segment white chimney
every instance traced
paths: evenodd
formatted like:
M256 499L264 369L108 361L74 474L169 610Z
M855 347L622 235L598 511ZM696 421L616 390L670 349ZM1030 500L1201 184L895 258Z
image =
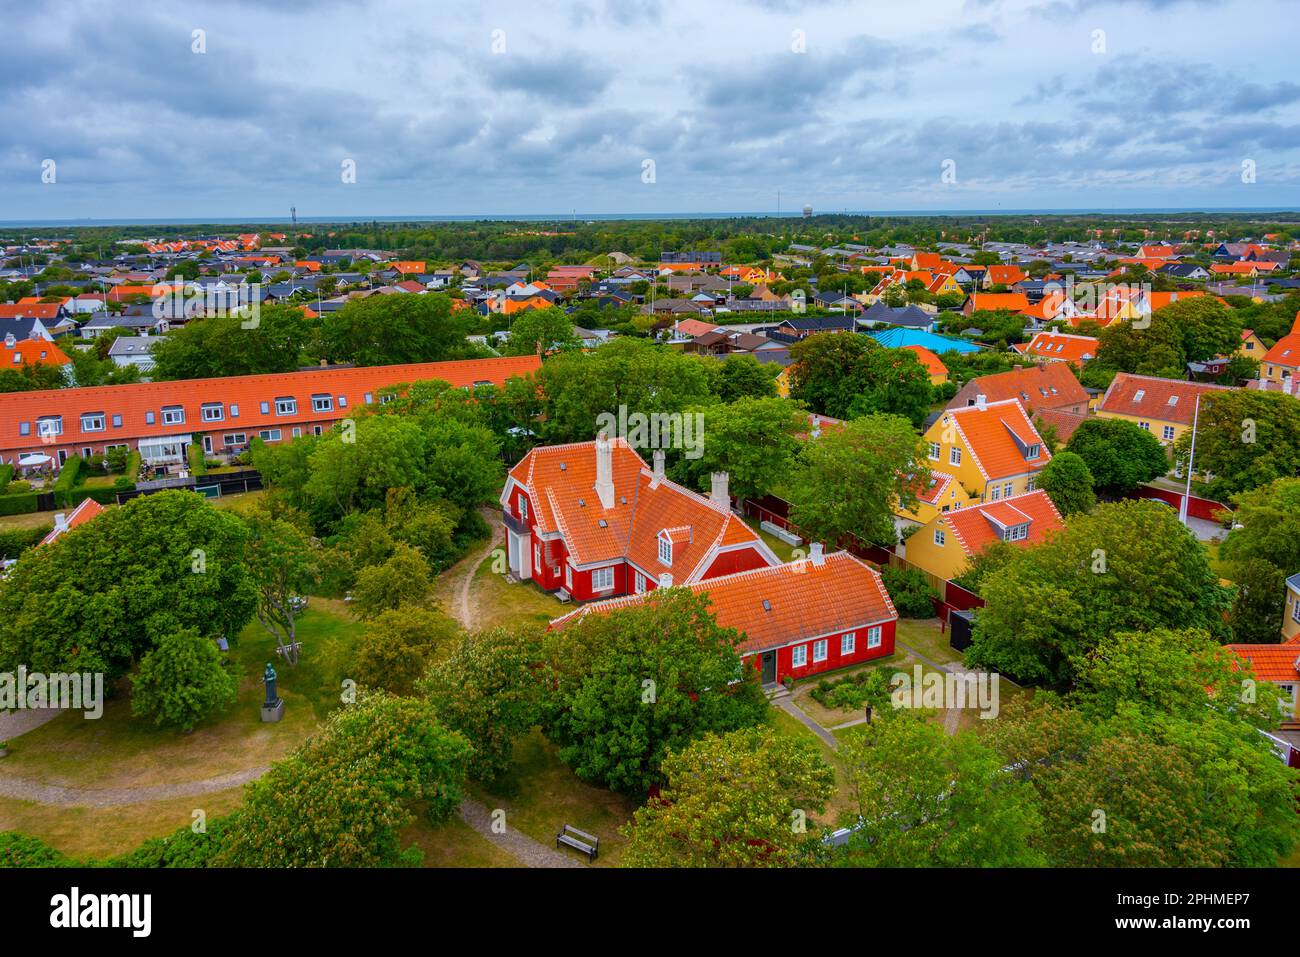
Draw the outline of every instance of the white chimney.
M614 507L615 498L612 476L612 454L611 445L604 430L598 436L595 443L596 463L596 479L594 488L603 508L610 509Z
M658 584L659 588L671 588L673 585L673 576L669 573L665 572L658 575Z
M58 513L55 515L54 522L55 530L61 532L66 531L68 527L67 521L67 517L65 513Z
M821 434L821 421L818 415L814 414L812 417L810 435L814 439L819 438Z
M986 409L987 405L987 397L982 393L978 393L975 398L975 405L977 409L982 410Z
M810 560L814 566L822 566L824 563L823 544L820 542L814 542L810 544Z
M711 473L711 499L715 504L730 510L731 503L728 488L729 474L725 471Z
M651 487L656 487L664 478L665 454L663 450L655 450L652 457L653 463L652 480Z

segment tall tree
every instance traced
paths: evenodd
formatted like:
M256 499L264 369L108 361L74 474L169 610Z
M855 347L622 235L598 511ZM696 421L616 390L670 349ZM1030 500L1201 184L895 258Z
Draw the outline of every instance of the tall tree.
M1300 474L1300 404L1292 397L1280 393L1241 389L1209 392L1200 397L1196 439L1194 469L1205 480L1197 483L1198 489L1210 497L1222 500L1233 494L1266 485L1280 478L1294 478ZM1191 430L1186 430L1174 446L1175 459L1186 463L1191 450Z
M1170 466L1166 451L1156 438L1136 424L1125 420L1095 417L1083 422L1076 430L1067 445L1067 450L1079 456L1091 474L1097 490L1113 496L1128 491L1166 473Z
M469 310L453 310L449 297L439 294L417 295L380 295L350 300L343 309L325 314L320 322L319 351L323 357L365 366L430 362L469 357L473 352L465 339L470 327Z

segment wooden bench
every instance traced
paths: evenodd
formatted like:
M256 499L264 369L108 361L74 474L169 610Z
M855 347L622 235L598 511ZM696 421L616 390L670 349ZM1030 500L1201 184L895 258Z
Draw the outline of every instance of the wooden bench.
M599 838L565 823L556 837L556 847L567 846L577 850L587 855L590 861L594 861L598 854Z

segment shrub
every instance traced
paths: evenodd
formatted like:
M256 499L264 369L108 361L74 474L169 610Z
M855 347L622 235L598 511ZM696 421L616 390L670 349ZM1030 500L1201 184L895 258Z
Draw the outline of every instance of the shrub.
M14 473L14 465L5 463L0 465L0 494L5 493Z
M187 449L187 456L188 464L191 474L195 476L203 476L206 472L206 466L202 446L197 442L193 442Z
M43 868L76 866L78 862L68 857L38 838L12 831L2 831L0 835L0 868Z
M31 483L26 480L21 479L10 481L5 489L5 494L19 494L31 491L32 487Z
M114 473L122 473L126 472L131 456L131 452L127 446L119 445L107 450L105 457L109 465L109 470Z
M31 513L38 511L37 502L37 494L33 492L0 496L0 515L11 515Z
M71 499L71 492L77 485L82 473L85 461L79 457L70 457L63 465L53 487L55 503L59 507L67 507L72 504Z
M889 566L884 566L881 572L884 584L896 609L902 618L929 618L934 616L934 609L930 599L938 595L930 586L928 577L920 569Z
M52 525L44 525L34 528L16 528L0 530L0 558L11 559L18 558L22 553L42 540L52 529Z

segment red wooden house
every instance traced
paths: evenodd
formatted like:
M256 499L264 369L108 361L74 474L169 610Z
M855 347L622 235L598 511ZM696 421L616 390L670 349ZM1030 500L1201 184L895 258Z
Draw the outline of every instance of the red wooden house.
M845 551L823 556L820 544L812 544L810 558L692 583L690 591L706 594L718 625L737 629L744 636L740 648L743 659L760 672L762 683L770 685L789 677L797 679L887 656L894 652L897 615L878 571ZM631 607L645 600L645 595L633 595L585 605L552 623L552 627L560 628L588 613L601 613Z

